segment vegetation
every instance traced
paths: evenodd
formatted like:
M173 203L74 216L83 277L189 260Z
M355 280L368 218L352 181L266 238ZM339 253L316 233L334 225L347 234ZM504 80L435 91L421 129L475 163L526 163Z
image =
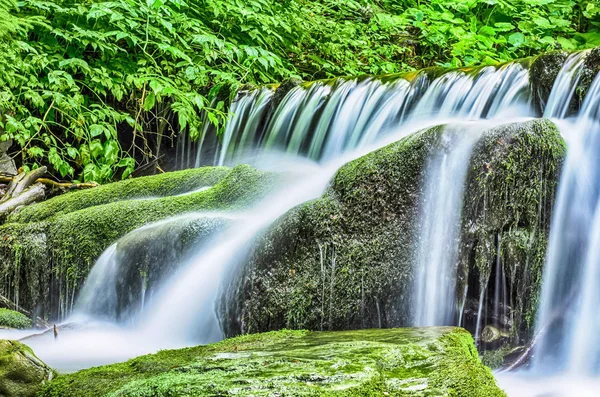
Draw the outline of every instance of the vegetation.
M345 75L391 73L437 64L455 66L500 62L557 48L572 50L600 45L600 5L594 0L464 0L453 1L383 0L245 0L53 0L24 0L17 6L14 0L0 0L0 119L0 139L14 141L13 154L25 169L47 164L60 178L102 182L129 176L137 164L155 161L178 133L186 131L196 139L208 122L222 127L227 118L227 101L242 84L276 83L292 76L308 79Z
M471 335L462 329L448 327L444 328L371 330L336 332L279 331L238 337L211 345L178 350L162 351L156 354L139 357L124 363L89 369L72 374L60 376L44 388L40 395L45 397L56 396L213 396L217 395L260 396L284 395L323 397L364 397L388 395L393 396L420 397L432 395L446 395L460 397L506 397L497 386L490 370L482 365L478 357Z
M5 327L19 329L23 329L31 327L31 322L29 318L22 313L7 309L3 308L0 308L0 328Z
M55 376L54 371L45 364L38 358L35 355L29 347L17 341L0 340L0 395L4 397L31 397L35 396L45 382L47 382Z

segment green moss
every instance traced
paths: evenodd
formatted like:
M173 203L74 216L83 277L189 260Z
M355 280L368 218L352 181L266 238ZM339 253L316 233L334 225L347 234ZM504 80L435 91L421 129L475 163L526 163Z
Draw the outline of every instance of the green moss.
M35 356L29 347L16 341L0 340L0 395L4 397L24 397L35 396L45 382L50 380L55 376L54 372Z
M90 369L73 374L60 376L45 388L40 396L207 396L226 395L266 397L276 395L302 396L361 397L385 395L411 397L442 395L461 397L504 397L489 370L482 365L476 353L470 334L463 330L449 327L422 329L401 329L328 332L284 331L238 337L212 345L163 352L137 358L125 363Z
M333 330L385 326L390 327L406 324L409 313L408 297L412 279L413 233L414 221L418 216L418 200L420 195L422 169L431 150L435 147L440 136L441 128L433 128L413 135L346 164L337 173L328 189L322 197L294 209L279 219L261 239L248 264L224 296L219 309L224 328L229 336L245 332L259 332L284 328L306 328L314 330Z
M29 318L23 314L19 312L7 309L0 308L0 327L6 327L10 328L23 329L31 327L31 322Z
M553 205L560 172L566 152L565 143L555 125L546 120L534 120L526 122L509 124L492 130L484 136L475 149L467 182L463 219L462 248L459 259L468 274L462 281L466 282L468 277L482 289L494 285L492 270L496 263L498 254L506 275L510 294L508 304L511 309L510 317L513 321L512 336L514 342L529 335L532 330L541 280L541 273L545 255Z
M5 296L18 297L23 307L37 307L45 315L60 318L74 294L97 259L104 250L118 239L138 227L172 216L192 211L241 210L267 194L279 178L274 174L260 171L246 165L240 165L229 171L224 178L219 177L224 168L217 168L215 174L205 170L202 175L212 175L209 179L217 176L222 179L209 189L174 196L146 199L133 199L113 202L68 212L62 211L40 222L7 224L0 226L0 274L6 282L0 285L0 290ZM115 183L117 188L107 185L100 188L113 193L125 182ZM64 195L63 201L67 199L79 201L81 194ZM182 173L174 174L176 182L170 189L184 189L175 187L181 180ZM161 176L163 184L171 185L167 180L170 173ZM62 202L64 206L73 209L77 204ZM191 184L182 191L187 191ZM182 190L171 190L178 193Z
M166 197L186 193L204 187L213 186L221 180L231 171L227 167L203 167L199 168L144 177L128 179L123 181L100 186L95 188L68 193L37 204L25 207L22 211L10 218L8 222L17 222L22 223L40 221L59 214L72 212L90 207L138 198Z

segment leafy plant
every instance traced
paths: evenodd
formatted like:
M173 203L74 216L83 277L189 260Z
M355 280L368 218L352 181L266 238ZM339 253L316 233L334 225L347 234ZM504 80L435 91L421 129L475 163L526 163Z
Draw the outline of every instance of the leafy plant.
M19 329L23 329L31 327L31 323L30 319L26 316L19 312L13 311L8 309L0 308L0 327L6 327Z
M187 0L21 0L17 9L14 0L0 0L0 118L0 140L13 140L16 160L26 169L48 164L60 178L101 182L128 177L138 165L157 161L161 145L183 132L197 139L209 122L220 130L229 117L226 104L241 85L274 83L290 77L310 79L348 75L394 73L432 65L464 66L504 61L559 47L570 50L600 45L600 6L592 0L430 0Z

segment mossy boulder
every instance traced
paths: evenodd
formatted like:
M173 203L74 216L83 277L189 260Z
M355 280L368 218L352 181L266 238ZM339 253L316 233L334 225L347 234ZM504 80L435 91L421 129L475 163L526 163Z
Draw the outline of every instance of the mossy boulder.
M490 371L479 359L470 334L460 328L441 327L439 328L371 330L337 332L283 331L241 336L211 345L162 352L137 358L124 363L94 368L67 375L60 375L41 392L39 396L138 396L223 396L227 395L265 397L278 395L324 397L395 396L418 397L441 395L460 397L506 397L498 387Z
M45 383L53 379L54 375L54 371L45 364L38 358L35 355L29 347L17 341L0 340L0 396L7 397L24 397L35 396Z
M580 81L577 88L576 92L581 102L582 102L589 90L594 80L600 71L600 47L596 47L590 51L585 60Z
M565 51L556 51L543 54L536 57L532 62L529 71L529 77L532 93L532 103L536 110L541 114L547 103L553 86L560 71L570 54ZM577 85L568 110L569 114L576 113L580 107L594 79L600 70L600 47L596 47L587 53L582 67L580 71L580 79Z
M275 174L256 170L249 166L241 165L231 169L220 167L178 172L143 178L143 182L119 182L90 190L60 196L32 206L17 216L14 221L0 226L0 273L3 281L0 285L0 293L41 317L59 319L68 314L72 307L76 294L94 263L104 250L124 235L141 226L183 213L243 209L266 195L279 178ZM175 182L169 181L169 176L173 176Z
M423 220L419 208L424 196L427 158L442 145L443 127L435 127L415 134L349 163L341 168L322 197L293 209L278 220L260 239L249 261L229 286L220 303L219 312L224 332L228 335L266 331L283 328L334 330L405 326L410 324L418 236L416 232ZM494 247L490 239L500 232L504 241L502 258L508 277L507 282L515 312L509 311L508 316L517 316L529 311L536 301L554 194L565 150L564 143L555 125L543 119L495 127L485 132L471 155L464 196L462 242L457 262L457 303L462 301L464 288L470 279L483 284L483 289L496 282L495 277L480 277L491 273ZM471 286L467 291L469 301L479 301L479 288ZM517 323L515 333L528 332L532 322ZM489 308L494 295L485 294L483 304ZM469 322L468 328L475 332L476 322ZM527 244L523 247L523 235Z
M6 328L23 329L31 327L31 321L28 317L23 314L19 312L3 308L0 308L0 328L4 327Z
M90 207L134 199L165 197L187 193L205 187L211 187L223 179L231 170L226 167L204 167L200 168L159 174L159 175L128 179L120 182L103 185L90 189L71 192L37 204L28 206L18 213L10 217L9 222L24 223L44 220L50 217L68 213Z
M538 299L554 201L561 169L566 152L566 146L556 126L549 121L543 119L507 125L490 131L479 142L471 159L471 168L466 181L461 242L459 257L459 296L467 288L467 300L465 318L467 329L476 329L478 305L479 298L484 295L482 316L479 320L481 330L487 324L510 329L513 343L521 343L533 330ZM497 291L500 302L494 302ZM494 314L494 304L499 306Z

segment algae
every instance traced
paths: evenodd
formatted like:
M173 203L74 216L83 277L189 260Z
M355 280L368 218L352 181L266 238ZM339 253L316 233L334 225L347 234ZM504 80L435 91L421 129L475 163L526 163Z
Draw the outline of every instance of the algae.
M4 397L30 397L35 396L45 383L51 380L55 375L54 371L36 357L30 348L23 344L16 341L0 340L0 395Z
M482 364L478 357L470 334L462 329L450 327L437 328L369 330L333 332L282 331L240 336L211 345L178 350L162 351L154 355L142 356L124 363L100 367L60 376L44 388L40 396L231 396L269 396L278 395L301 396L394 396L417 397L444 395L460 397L505 397L504 393L497 387L489 369Z

